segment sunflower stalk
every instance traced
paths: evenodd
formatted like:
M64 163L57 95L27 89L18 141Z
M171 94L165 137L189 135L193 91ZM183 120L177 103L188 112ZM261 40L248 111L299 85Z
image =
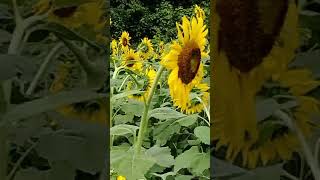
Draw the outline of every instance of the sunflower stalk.
M22 18L18 10L16 0L13 0L14 12L15 12L16 26L13 32L12 38L10 42L8 50L8 54L19 54L19 48L21 48L21 44L24 38L25 32L29 27L42 20L47 17L48 14L38 15L32 16L26 19L22 19Z
M296 134L301 144L303 153L304 153L306 160L307 161L312 172L315 180L320 180L320 170L317 162L318 160L314 157L306 140L304 136L301 131L287 114L280 110L279 110L275 112L275 115L283 120L288 124L289 128L293 130Z
M32 94L39 80L42 76L43 74L46 70L52 59L57 56L57 53L63 45L62 43L57 43L54 48L50 51L47 57L45 58L38 71L31 83L27 91L26 90L26 95L28 96Z
M145 133L147 129L148 121L149 119L148 114L152 98L156 88L159 80L164 69L164 67L160 65L156 76L154 81L152 85L146 101L145 103L144 110L143 114L141 118L141 121L139 129L138 136L137 140L135 144L135 154L138 155L141 151L141 149Z
M95 63L91 62L90 61L84 49L82 49L75 45L76 44L59 36L57 37L73 52L81 66L84 70L86 72L87 78L86 85L90 88L100 88L102 83L104 83L104 79L105 69L101 67L99 63Z

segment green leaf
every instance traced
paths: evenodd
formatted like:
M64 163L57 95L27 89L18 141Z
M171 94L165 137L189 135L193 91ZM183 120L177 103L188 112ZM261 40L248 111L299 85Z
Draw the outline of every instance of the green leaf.
M143 102L135 101L130 101L129 99L129 102L122 105L122 111L123 111L127 114L134 114L136 116L141 117L143 113L144 105L144 103Z
M110 135L115 135L122 136L127 134L131 134L135 136L136 135L136 131L140 128L137 126L129 125L125 124L121 124L119 125L113 126L110 130Z
M21 56L16 55L0 54L0 65L1 63L0 70L0 82L11 78L17 75L17 73L21 73L21 78L27 80L32 79L32 78L35 73L37 69L37 68L31 57Z
M125 155L120 158L111 161L111 166L117 173L122 175L126 177L126 179L133 179L131 180L138 179L145 179L145 175L148 171L154 164L154 160L148 156L145 155L144 152L135 156L132 148L124 153Z
M175 122L177 122L182 126L188 127L192 125L196 122L198 118L198 114L193 114L188 116L187 116L180 119Z
M62 161L58 161L58 162L50 162L51 168L48 173L48 177L47 180L57 180L59 179L64 180L62 179L70 180L75 178L76 174L75 169L67 162Z
M196 136L204 143L208 145L210 145L210 128L206 126L198 126L200 127L196 127L194 130L194 132L195 136Z
M239 176L241 177L232 178L232 180L280 180L280 179L282 172L282 164L277 164L275 165L266 167L258 168L254 170L250 171L251 172L245 175Z
M155 145L146 151L146 155L150 156L150 158L154 159L156 164L157 164L163 167L169 167L173 165L174 163L174 157L172 156L170 151L172 151L167 147L161 147L157 145Z
M257 119L258 121L262 121L271 116L275 111L280 109L280 105L274 99L270 98L268 99L258 100L256 104L256 108L257 114L256 113Z
M150 111L149 110L149 115L147 116L152 117L153 117L160 120L174 119L178 119L184 117L186 117L186 115L176 111L170 108L166 107L160 107L162 108L157 108Z
M174 168L174 172L176 173L181 169L185 168L190 169L197 175L201 175L204 170L209 169L210 165L210 154L208 153L200 153L198 149L198 147L194 146L188 150L179 155L175 160Z
M110 100L111 104L112 103L119 99L124 98L130 96L128 95L140 94L144 93L144 91L134 90L129 90L131 91L126 91L122 93L114 95L112 97Z
M0 45L4 43L8 42L11 40L11 36L13 36L8 32L2 29L0 29Z
M115 124L124 124L128 122L132 122L134 117L134 114L130 113L128 114L123 115L119 114L114 117L114 120Z
M3 116L4 120L12 122L15 121L45 112L50 111L48 110L53 110L59 107L70 104L90 100L102 98L106 98L106 95L101 94L90 91L92 90L80 89L74 89L76 90L66 91L60 92L56 94L50 95L46 97L28 102L18 105L13 108L7 113ZM3 124L6 121L2 121Z
M311 51L303 53L298 54L295 59L290 65L290 67L307 68L312 71L314 77L316 78L320 78L320 60L319 62L320 56L320 50L314 50L316 51Z
M47 180L46 176L47 174L48 173L44 171L40 171L34 168L30 168L26 169L23 169L19 170L15 176L14 180Z
M153 136L156 141L157 144L161 146L165 144L170 139L172 135L179 132L181 127L180 125L174 122L174 120L168 120L166 121L161 123L157 126L156 127L153 132Z
M232 164L229 162L222 160L216 158L212 156L211 159L211 165L212 163L211 169L211 173L213 178L223 178L221 179L228 177L234 176L238 176L244 174L244 173L248 173L248 171Z

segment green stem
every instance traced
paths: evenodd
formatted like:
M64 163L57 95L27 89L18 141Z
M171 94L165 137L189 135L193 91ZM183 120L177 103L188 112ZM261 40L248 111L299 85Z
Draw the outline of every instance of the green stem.
M31 83L27 91L26 92L26 96L31 95L35 88L39 80L47 68L47 67L50 63L53 58L57 55L57 53L59 50L63 45L62 43L58 43L50 52L41 65L37 73Z
M308 163L313 174L315 180L320 180L320 172L317 161L314 157L306 140L304 136L301 131L287 114L279 110L275 112L275 115L286 121L291 129L295 132L301 144L303 152Z
M139 154L140 153L144 137L145 131L146 133L149 118L148 117L148 113L151 101L156 88L159 80L164 69L164 67L162 66L160 66L154 81L151 87L150 91L148 95L147 100L144 107L144 111L142 116L141 119L137 141L135 145L135 154Z

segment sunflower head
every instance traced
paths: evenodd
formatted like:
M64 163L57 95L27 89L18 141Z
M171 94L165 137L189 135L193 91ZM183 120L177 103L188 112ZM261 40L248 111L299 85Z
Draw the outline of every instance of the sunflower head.
M125 180L127 179L123 176L117 176L117 180Z
M143 85L140 90L142 91L146 91L142 94L138 94L130 95L129 98L135 99L143 102L149 95L150 90L156 76L156 71L151 67L150 67L146 69L144 75L146 79ZM128 85L128 89L132 89L133 87L133 82L130 82Z
M119 39L119 43L120 43L122 48L128 48L130 45L130 41L131 37L130 37L128 32L124 31L123 33L122 31L121 37Z
M130 50L125 51L123 55L122 65L131 70L136 71L141 71L142 69L142 63L140 59L139 53L136 52L132 49L128 49Z
M152 44L151 40L146 37L144 37L141 41L141 42L138 47L142 58L146 60L150 58L150 56L151 58L154 52L153 44Z
M187 111L188 109L195 106L191 105L191 100L189 96L192 89L202 81L203 75L203 65L201 59L208 56L208 52L205 52L205 47L207 43L206 37L208 33L208 31L203 23L203 19L193 17L190 22L187 17L184 16L182 19L182 24L177 24L178 37L178 41L173 41L170 47L170 51L166 54L164 56L161 61L161 64L168 69L171 70L168 80L170 90L170 94L173 100L175 106L176 106L187 112L193 112L194 110Z

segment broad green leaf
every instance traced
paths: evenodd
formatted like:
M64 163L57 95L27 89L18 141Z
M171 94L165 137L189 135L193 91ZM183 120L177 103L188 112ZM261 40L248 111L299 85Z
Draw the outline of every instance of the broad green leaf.
M155 163L163 167L169 167L173 165L174 163L174 157L172 156L170 151L172 151L167 147L159 147L157 144L146 151L146 155L148 155L153 159L155 160Z
M18 105L13 108L7 113L3 116L3 119L7 121L11 121L11 122L15 121L45 112L51 110L53 110L62 106L74 103L81 102L89 100L97 99L106 97L106 95L93 92L91 90L81 89L75 89L75 90L59 92L59 93L47 96L40 99L35 100ZM2 121L3 124L6 121Z
M198 126L200 127L196 127L194 130L194 132L195 136L196 136L204 143L208 145L210 145L210 128L206 126Z
M21 77L22 79L31 80L37 69L36 64L32 61L32 57L20 56L16 55L0 54L0 65L1 63L0 70L0 82L11 78L17 75L17 73L21 73Z
M0 45L6 42L8 42L12 39L11 38L12 35L8 32L2 29L0 29Z
M250 173L237 177L231 179L233 180L278 180L282 179L280 178L282 174L283 169L282 168L282 164L277 164L275 165L266 167L258 168L254 170L250 171Z
M74 179L76 175L76 171L75 170L68 162L63 161L60 161L56 162L51 162L50 164L51 168L48 172L48 175L47 180L57 180L61 179L62 180L64 179L69 180Z
M196 122L198 118L198 114L192 114L194 115L189 115L180 119L175 122L177 122L182 126L188 127L192 125Z
M154 160L148 156L145 155L144 152L135 156L134 151L131 149L126 152L125 151L125 156L121 156L123 157L116 160L118 161L112 161L111 165L114 170L118 173L126 177L126 179L145 179L145 175L148 171L154 164Z
M189 169L198 175L200 175L204 170L209 169L210 165L210 154L208 153L200 153L197 146L193 146L188 150L176 157L174 167L174 172L176 173L181 169L185 168Z
M120 136L122 135L131 134L135 136L136 135L136 131L140 128L137 126L129 125L125 124L121 124L119 125L113 126L110 130L110 135L116 135Z
M119 99L124 98L130 96L128 95L140 94L144 93L144 91L134 90L129 90L131 91L126 91L122 93L114 95L111 97L110 102L112 103Z
M141 117L143 113L144 108L144 104L143 102L135 101L130 101L130 99L128 103L123 103L122 108L121 110L125 112L127 114L134 114L136 116Z
M168 120L166 121L161 123L157 126L155 128L153 132L153 136L156 141L157 144L161 146L167 143L167 142L171 137L174 134L179 132L181 127L179 124L174 122L174 120Z
M175 177L175 180L192 180L194 177L195 176L187 175L179 175Z
M47 172L45 171L41 171L35 168L30 168L26 169L20 169L16 174L14 178L14 180L47 180L46 175L47 177Z
M96 173L100 171L104 168L105 164L105 150L107 147L104 142L107 138L100 134L100 137L94 136L91 128L89 125L87 132L80 132L83 130L61 130L54 132L49 132L40 136L38 145L35 148L40 156L49 160L50 161L64 161L68 162L71 166L82 171L90 173ZM101 131L98 128L97 131Z
M294 61L290 64L290 67L307 68L312 71L313 75L317 78L319 78L320 76L320 63L319 58L320 60L320 50L314 50L316 51L311 51L303 53L299 53L296 57Z
M243 174L248 173L248 171L232 164L229 162L215 158L216 157L211 156L211 173L213 178L224 178L234 176L238 176Z
M149 115L147 116L152 117L153 117L160 120L174 119L178 119L184 117L186 117L186 115L176 111L170 108L166 107L161 107L163 108L157 108L150 111L149 110Z
M269 99L265 99L257 101L256 106L257 115L256 113L257 119L258 121L262 121L271 116L275 111L280 109L280 106L274 99L270 98Z
M173 172L166 172L168 173L160 174L156 173L152 173L153 175L159 177L163 180L164 180L168 179L166 178L170 176L174 176L177 174Z
M119 124L124 124L128 122L132 122L134 117L134 114L131 113L123 115L119 114L114 117L114 121L116 125Z

